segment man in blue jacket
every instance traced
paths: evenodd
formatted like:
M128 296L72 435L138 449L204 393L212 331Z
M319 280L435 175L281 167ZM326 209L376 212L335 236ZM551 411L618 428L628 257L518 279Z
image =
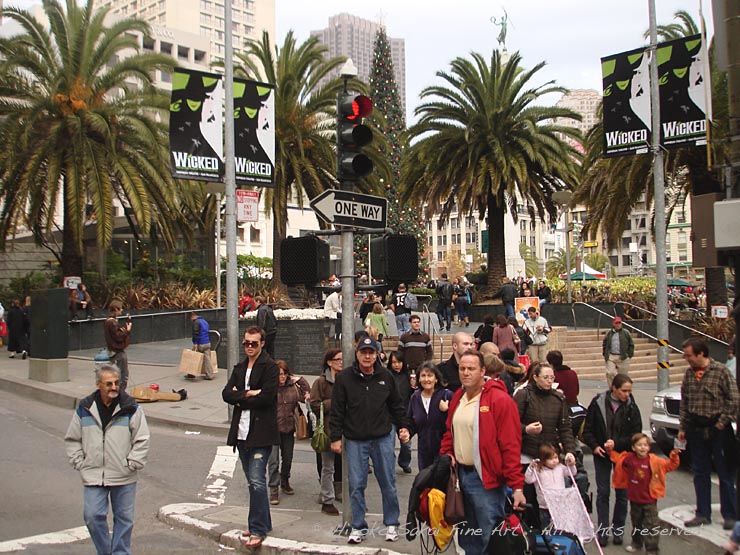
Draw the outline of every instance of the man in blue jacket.
M193 350L205 354L201 369L201 372L205 380L212 380L214 376L213 368L211 362L211 348L209 332L209 325L206 320L193 311L190 316L192 324L192 338ZM187 373L186 377L192 379L196 376Z
M355 362L336 376L332 394L330 425L331 451L342 454L342 440L344 436L348 474L352 529L348 541L353 544L361 543L368 535L365 497L369 460L372 459L376 477L381 491L385 540L397 542L400 511L395 481L395 461L393 425L399 430L398 435L402 444L409 441L408 422L395 381L386 368L375 365L379 349L377 342L369 337L363 337L358 342Z

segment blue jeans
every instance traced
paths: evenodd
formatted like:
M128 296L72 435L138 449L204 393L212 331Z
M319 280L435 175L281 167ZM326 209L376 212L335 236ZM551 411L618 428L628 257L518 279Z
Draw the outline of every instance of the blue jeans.
M380 438L368 440L355 440L345 439L346 462L348 469L348 476L351 513L351 524L353 529L367 530L365 492L367 485L369 459L373 459L374 473L380 488L382 500L383 522L384 526L398 526L400 514L398 498L395 482L395 463L394 438L395 434L392 432Z
M507 318L511 317L515 317L516 315L514 308L514 304L512 303L503 303L505 308Z
M458 531L458 541L461 548L465 550L466 555L476 555L485 553L493 531L495 527L504 516L505 502L505 487L501 486L491 489L486 489L474 467L458 465L458 476L463 495L466 520L457 525Z
M402 334L411 330L409 319L410 319L410 313L405 313L403 314L396 314L395 319L396 325L398 329L398 334L399 338Z
M455 302L456 311L458 316L459 321L462 322L465 318L469 316L466 310L467 306L467 299L464 297L458 298Z
M411 443L410 439L407 443L400 442L399 438L400 445L400 449L397 461L399 466L404 469L410 467L412 458L411 447ZM395 446L395 439L398 435L398 428L394 424L393 428L394 442Z
M438 304L437 310L437 314L439 321L440 330L444 328L446 322L446 327L448 330L451 328L452 312L451 305L451 301L447 300L447 301L440 300Z
M597 489L597 497L596 504L599 529L599 536L606 537L610 535L623 535L626 521L627 511L627 489L615 489L615 502L612 523L613 527L609 535L610 520L609 516L610 512L611 475L613 467L613 463L607 458L601 457L594 455L593 457L595 470L595 477Z
M685 433L691 456L691 465L694 476L694 484L697 508L696 515L711 520L711 477L712 467L717 472L720 483L720 501L722 518L736 520L737 516L736 499L736 493L733 473L728 464L724 450L726 442L726 434L731 433L730 430L718 430L714 429L690 429ZM705 439L705 431L710 432Z
M272 529L270 509L266 481L266 467L272 450L272 446L248 448L245 441L239 440L237 446L243 470L248 481L249 497L248 530L251 534L256 536L265 537Z
M131 555L131 539L134 521L134 511L136 488L136 482L127 485L117 486L85 486L83 496L84 505L83 517L98 555ZM113 519L113 535L111 540L107 520L109 496Z

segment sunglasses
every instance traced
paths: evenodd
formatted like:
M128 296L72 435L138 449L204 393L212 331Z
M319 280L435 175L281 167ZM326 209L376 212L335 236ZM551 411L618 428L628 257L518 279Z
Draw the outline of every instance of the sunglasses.
M255 348L259 346L260 345L260 341L250 341L246 340L242 342L242 345L249 348Z

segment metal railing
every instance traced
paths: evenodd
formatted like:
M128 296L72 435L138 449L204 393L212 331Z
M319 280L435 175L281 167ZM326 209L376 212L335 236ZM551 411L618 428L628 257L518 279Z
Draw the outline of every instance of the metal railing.
M577 325L575 309L575 305L582 305L608 318L610 321L613 320L614 316L593 306L588 303L578 301L571 304L571 308L572 316L573 316L574 328L577 329ZM629 324L623 320L623 325L629 328L635 332L652 340L657 343L658 339L647 332ZM677 353L682 353L681 350L669 344L668 348ZM600 332L601 327L600 324L600 317L597 324L597 336Z
M433 346L439 345L438 355L441 360L445 360L444 355L444 342L441 334L438 334L436 313L433 317L429 309L429 306L433 298L431 295L416 295L420 303L422 315L422 328L430 337Z
M730 346L727 342L691 327L669 318L668 321L669 325L675 325L690 331L693 334L697 334L721 344L725 346ZM656 318L657 318L657 314L637 305L624 301L618 301L614 303L614 313L617 314L616 305L626 305L635 308ZM688 309L692 311L697 309Z

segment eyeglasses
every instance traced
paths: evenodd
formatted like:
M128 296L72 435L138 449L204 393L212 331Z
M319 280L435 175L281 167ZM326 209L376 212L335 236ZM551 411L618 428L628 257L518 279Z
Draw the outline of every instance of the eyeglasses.
M120 384L120 380L115 380L117 381L113 381L103 382L103 385L108 388L112 388L115 384L115 386L119 386Z
M343 360L344 359L340 357L338 358L333 358L329 360L332 362L342 362Z
M246 340L242 342L242 345L249 348L255 348L259 346L260 345L260 341L252 341Z
M555 376L553 375L545 375L547 376L540 375L538 377L544 380L550 381L554 381L555 380Z

